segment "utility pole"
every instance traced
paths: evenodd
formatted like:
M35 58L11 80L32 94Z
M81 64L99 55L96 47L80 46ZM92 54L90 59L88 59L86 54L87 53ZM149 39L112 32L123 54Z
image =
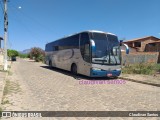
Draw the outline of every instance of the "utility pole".
M4 70L6 71L8 69L7 56L7 39L8 25L8 21L7 8L7 0L4 0Z

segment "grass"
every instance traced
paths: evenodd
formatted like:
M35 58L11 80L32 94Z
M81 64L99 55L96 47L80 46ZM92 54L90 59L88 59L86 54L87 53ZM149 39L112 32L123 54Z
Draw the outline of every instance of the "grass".
M8 72L8 75L12 75L12 72L10 71L11 67L11 65L7 65L9 66L6 68L8 68L6 72Z
M8 65L8 68L11 68L11 65Z
M19 57L22 58L29 58L29 54L23 54L19 53Z
M1 66L0 64L0 72L6 72L3 68L2 64Z
M160 72L160 64L156 64L144 63L141 63L137 64L129 65L125 66L122 70L122 73L131 74L139 74L152 75L158 73L156 72Z
M10 100L7 100L7 95L14 93L20 92L21 90L20 85L18 83L8 80L6 80L6 82L3 92L2 104L1 102L2 105L8 104L12 104L11 105L13 104L8 101ZM0 108L0 110L1 110L1 109Z
M2 116L2 112L3 110L0 106L0 119Z
M5 70L4 70L0 70L0 72L9 72Z
M156 64L155 68L157 72L159 72L160 74L160 64Z
M8 74L9 76L13 75L13 74L9 69Z
M0 65L0 72L9 72L9 70L4 70L4 66L2 65ZM8 65L8 69L12 68L11 67L11 65Z
M2 100L2 104L1 102L2 105L6 104L10 104L9 100Z
M18 83L13 82L8 80L6 80L6 84L4 88L3 95L6 96L8 94L19 92L21 91L21 89Z
M4 96L8 94L10 90L9 91L10 87L9 89L10 83L9 79L8 81L7 79L4 89L3 94Z

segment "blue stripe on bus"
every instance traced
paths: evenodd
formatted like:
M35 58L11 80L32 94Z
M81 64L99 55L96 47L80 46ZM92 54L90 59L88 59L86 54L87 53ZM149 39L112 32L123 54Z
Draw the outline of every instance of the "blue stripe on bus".
M96 47L94 46L92 46L92 52L95 53L96 51Z
M119 76L121 73L121 71L119 70L106 71L108 70L104 71L98 70L91 70L91 74L90 72L91 77L107 77L107 74L112 74L113 77Z

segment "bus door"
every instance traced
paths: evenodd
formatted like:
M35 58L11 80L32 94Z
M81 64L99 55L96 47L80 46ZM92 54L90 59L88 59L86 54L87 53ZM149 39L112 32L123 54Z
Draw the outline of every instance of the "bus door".
M91 66L90 62L91 60L90 55L91 57L90 52L90 47L89 34L86 32L82 33L81 32L80 39L80 50L81 54L82 58L81 56L82 59L80 59L79 66L79 73L89 76L90 74L90 70Z

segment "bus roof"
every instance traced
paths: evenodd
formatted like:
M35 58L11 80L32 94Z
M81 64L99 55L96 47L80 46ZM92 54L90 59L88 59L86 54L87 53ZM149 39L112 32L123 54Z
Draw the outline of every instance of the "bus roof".
M87 31L83 31L86 32L90 32L103 33L107 34L116 35L114 34L109 32L105 32L96 30L89 30Z
M116 36L115 34L109 32L105 32L96 30L85 30L87 31L82 31L77 33L66 36L63 37L54 41L50 42L49 43L51 43L59 40L65 38L78 34L85 32L97 33L101 33L108 34ZM48 43L47 43L47 44L48 44Z
M99 33L110 34L115 36L115 34L109 32L105 32L96 30L85 30L87 31L83 31L76 33L77 34L79 34L85 32L91 32L94 33L92 32ZM75 34L71 34L73 35L68 35L70 36L75 35ZM68 37L67 35L66 37Z

